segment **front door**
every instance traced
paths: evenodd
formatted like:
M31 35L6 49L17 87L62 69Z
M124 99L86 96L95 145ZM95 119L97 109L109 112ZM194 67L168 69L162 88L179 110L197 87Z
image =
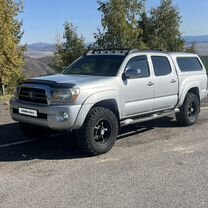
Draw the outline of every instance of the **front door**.
M151 72L150 69L147 56L137 56L130 59L130 60L127 65L125 70L132 69L137 69L141 71L139 78L133 78L135 79L127 78L127 79L123 81L123 98L125 103L124 116L125 117L129 117L134 115L143 113L148 112L153 110L154 100L154 77Z

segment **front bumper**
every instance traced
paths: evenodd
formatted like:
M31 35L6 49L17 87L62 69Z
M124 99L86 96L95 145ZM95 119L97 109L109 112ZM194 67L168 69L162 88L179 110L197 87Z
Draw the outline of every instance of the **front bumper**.
M37 125L45 127L56 130L73 130L73 128L80 110L81 109L81 105L48 105L43 105L31 104L25 103L15 99L10 100L10 111L12 119L16 121ZM38 111L38 115L41 115L36 118L37 117L26 116L18 113L18 108L24 108L36 110ZM69 118L65 121L61 121L60 117L62 113L63 113L66 112L69 116Z

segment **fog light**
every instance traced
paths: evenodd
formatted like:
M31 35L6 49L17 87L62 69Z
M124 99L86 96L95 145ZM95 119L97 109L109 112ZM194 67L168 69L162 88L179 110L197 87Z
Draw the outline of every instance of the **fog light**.
M65 121L69 119L69 114L65 112L63 112L62 115L63 121Z
M56 119L60 122L64 122L68 120L69 118L69 114L66 112L60 112L56 115Z

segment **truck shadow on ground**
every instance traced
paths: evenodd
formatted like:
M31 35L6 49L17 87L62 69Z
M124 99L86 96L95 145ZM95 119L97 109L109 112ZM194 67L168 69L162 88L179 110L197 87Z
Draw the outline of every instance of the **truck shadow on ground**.
M76 145L75 139L73 134L65 134L53 136L49 138L36 140L28 143L21 144L5 147L6 146L1 147L2 145L7 144L14 142L20 142L27 139L21 133L17 123L10 124L0 125L0 162L4 162L25 161L37 159L50 160L55 160L76 159L88 157L88 155L82 154ZM173 118L169 117L164 118L153 121L145 123L129 126L122 129L118 137L118 140L128 140L129 137L138 135L155 129L156 128L174 128L178 127L176 122Z

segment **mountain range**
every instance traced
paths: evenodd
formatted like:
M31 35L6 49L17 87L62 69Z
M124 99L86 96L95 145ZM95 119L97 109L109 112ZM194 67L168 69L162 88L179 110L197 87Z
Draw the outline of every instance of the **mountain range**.
M27 49L26 55L30 57L37 58L39 58L47 56L53 56L53 54L55 50L55 44L51 43L44 43L40 42L38 43L28 44ZM192 45L190 44L195 43L196 45L196 49L199 49L199 55L201 51L203 54L207 52L206 56L207 54L208 56L208 35L203 35L201 36L183 36L183 38L185 41L187 46Z
M55 50L55 44L47 43L40 42L38 43L28 44L28 51L41 51L50 52L54 52Z
M193 42L198 43L208 43L208 35L205 35L201 36L183 36L183 38L186 42L187 43L195 43Z
M29 44L28 43L27 48L26 56L34 58L40 58L48 56L53 56L53 54L55 50L55 44L45 43L40 42L38 43Z

